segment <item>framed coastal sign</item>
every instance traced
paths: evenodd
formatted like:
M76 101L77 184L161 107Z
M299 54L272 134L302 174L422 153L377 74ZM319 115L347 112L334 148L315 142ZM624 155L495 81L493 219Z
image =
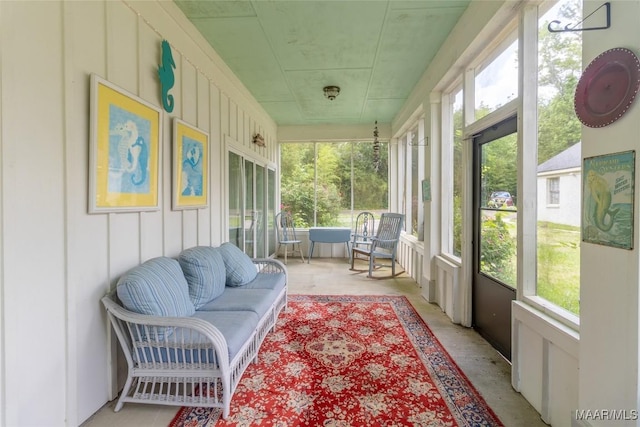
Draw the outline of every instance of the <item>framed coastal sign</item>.
M173 139L173 209L177 210L181 209L204 208L208 206L208 177L209 135L198 128L194 127L179 119L175 118L173 128L174 132Z
M159 179L161 119L162 110L94 74L91 77L90 161L89 169L90 175L89 213L117 212L155 210L159 209Z
M634 225L633 221L634 209L635 151L628 151L586 158L582 170L583 178L582 241L626 249L633 249Z

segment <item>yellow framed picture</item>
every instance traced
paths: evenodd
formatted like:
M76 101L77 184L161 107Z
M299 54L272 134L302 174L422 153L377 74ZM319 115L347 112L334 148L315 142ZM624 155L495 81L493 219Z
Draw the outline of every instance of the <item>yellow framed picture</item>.
M208 192L209 170L208 166L209 150L209 135L201 130L177 118L174 118L173 153L173 210L206 208L208 204Z
M94 74L91 74L91 112L90 131L91 135L90 154L90 180L89 213L119 212L155 210L159 210L159 177L161 125L162 110Z

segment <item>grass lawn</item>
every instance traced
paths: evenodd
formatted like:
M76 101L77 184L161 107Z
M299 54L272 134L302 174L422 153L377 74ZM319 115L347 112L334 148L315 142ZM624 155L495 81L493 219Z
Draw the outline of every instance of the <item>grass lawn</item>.
M576 227L545 222L538 222L538 275L537 294L553 303L579 315L580 267L580 228Z

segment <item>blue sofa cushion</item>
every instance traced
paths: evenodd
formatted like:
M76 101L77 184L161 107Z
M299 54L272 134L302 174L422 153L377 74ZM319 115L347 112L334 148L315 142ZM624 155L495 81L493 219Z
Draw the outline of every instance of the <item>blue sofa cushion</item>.
M208 246L200 246L187 249L180 253L178 260L188 284L189 295L196 309L221 295L225 289L226 277L226 269L225 264L219 249Z
M231 287L242 286L252 281L257 276L257 269L251 258L230 242L226 242L219 247L226 267L226 285Z
M252 335L258 323L258 316L252 311L212 311L208 312L196 312L193 317L207 321L217 328L225 338L228 349L228 356L230 361L236 356ZM159 362L212 363L216 362L214 353L212 349L184 349L189 346L189 337L193 337L190 330L185 330L176 327L174 333L181 345L173 348L170 343L168 348L163 346L146 346L138 348L136 356L139 362ZM182 337L186 338L184 343Z
M278 292L282 291L285 287L286 283L286 277L284 273L265 273L259 272L254 279L249 283L244 286L243 285L243 289L267 289L274 290Z
M227 343L230 361L236 356L243 346L250 338L254 332L258 324L259 318L253 311L198 311L192 316L204 320L210 323L218 329L225 338Z
M243 310L255 312L261 318L271 309L278 295L276 291L265 289L247 289L244 287L238 287L236 288L228 288L222 295L202 306L198 311L239 311Z
M195 308L189 296L188 285L177 260L166 257L157 257L149 260L125 273L117 282L117 295L124 307L131 311L142 314L167 317L177 317L190 316L194 314Z

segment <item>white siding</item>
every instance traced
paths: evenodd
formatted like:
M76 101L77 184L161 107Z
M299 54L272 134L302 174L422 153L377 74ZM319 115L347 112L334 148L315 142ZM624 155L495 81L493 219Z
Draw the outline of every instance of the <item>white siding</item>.
M2 133L2 223L3 271L2 281L3 353L3 394L5 411L3 425L45 425L55 418L61 425L65 419L67 362L65 345L68 331L66 327L67 271L65 265L67 246L66 236L65 137L63 100L65 95L62 47L63 11L60 3L4 2L0 6L0 41ZM38 402L38 410L34 411L34 402Z
M572 172L568 173L551 173L538 176L537 191L538 221L544 221L575 226L580 226L581 198L581 189L582 185L580 172ZM548 204L548 184L547 180L553 178L559 178L559 204L553 205Z

